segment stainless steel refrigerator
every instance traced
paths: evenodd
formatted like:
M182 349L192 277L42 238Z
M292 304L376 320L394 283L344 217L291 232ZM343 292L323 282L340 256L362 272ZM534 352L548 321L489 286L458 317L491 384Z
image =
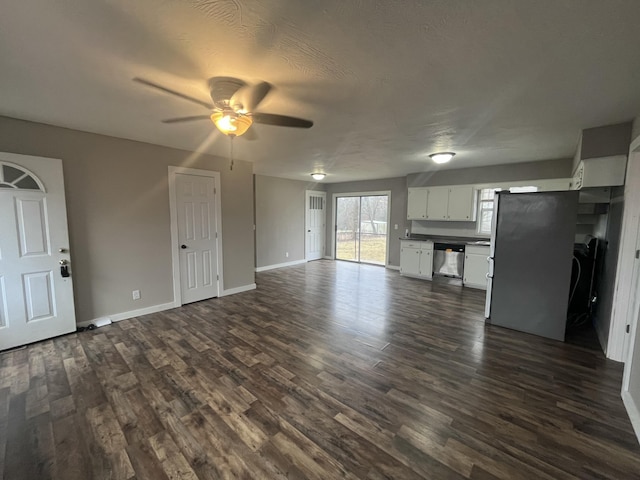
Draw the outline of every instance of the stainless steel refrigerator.
M579 194L575 191L561 192L519 193L497 192L494 202L494 207L485 315L488 323L557 340L564 341L569 297Z

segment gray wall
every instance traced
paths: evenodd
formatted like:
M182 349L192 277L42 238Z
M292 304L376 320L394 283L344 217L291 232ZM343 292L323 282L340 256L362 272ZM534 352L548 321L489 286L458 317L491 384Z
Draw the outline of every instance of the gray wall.
M640 134L640 116L639 116L634 119L634 120L632 124L632 130L631 139L632 141L636 139Z
M582 142L580 152L580 158L583 159L603 157L617 155L627 155L631 139L632 125L630 121L622 124L610 125L582 130Z
M556 160L550 160L503 165L455 169L416 173L407 175L407 187L456 185L493 183L524 180L567 178L572 177L572 159L560 159Z
M256 226L256 267L262 267L301 260L305 259L305 190L324 190L324 185L313 182L306 182L259 175L255 175L255 204ZM290 257L284 256L287 251Z
M107 315L129 311L173 301L168 184L168 165L220 171L221 175L222 237L224 280L224 289L254 284L253 186L252 163L236 161L232 172L226 159L138 142L8 118L0 116L0 151L62 159L64 169L77 321L84 321ZM141 289L142 299L133 302L132 289Z
M406 228L410 227L406 212L407 204L407 186L405 177L384 179L328 184L326 185L327 197L327 219L326 256L333 256L332 247L332 237L334 230L333 225L331 225L335 195L341 193L353 193L379 191L391 191L391 207L389 231L389 252L388 265L395 266L400 266L400 242L399 237L403 235ZM398 229L393 229L397 223Z

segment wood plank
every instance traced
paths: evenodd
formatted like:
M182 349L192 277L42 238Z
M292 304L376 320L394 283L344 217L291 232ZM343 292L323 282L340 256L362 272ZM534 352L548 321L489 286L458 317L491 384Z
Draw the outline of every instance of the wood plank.
M257 274L258 289L118 322L97 330L75 333L0 354L0 479L45 478L70 480L96 478L140 480L244 478L455 479L488 480L530 478L562 480L585 479L614 480L639 477L640 449L620 398L622 365L607 360L585 330L576 344L553 341L483 324L483 291L408 279L384 268L323 260Z

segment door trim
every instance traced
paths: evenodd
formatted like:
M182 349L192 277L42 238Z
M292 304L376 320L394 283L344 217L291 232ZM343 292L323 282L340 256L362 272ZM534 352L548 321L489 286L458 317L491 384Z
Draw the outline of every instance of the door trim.
M170 210L170 221L172 260L172 267L174 302L174 307L178 307L182 305L179 256L178 226L177 219L176 193L175 184L177 174L183 174L208 177L213 177L216 191L216 203L215 207L216 221L216 229L218 236L216 242L218 274L217 291L217 297L221 297L221 292L224 291L223 262L222 242L221 201L220 173L215 171L182 167L169 166L168 171Z
M390 242L390 220L392 205L392 198L391 191L385 191L350 192L342 193L332 193L332 201L331 248L332 259L336 260L336 221L337 199L339 197L350 197L373 196L380 196L385 195L388 197L387 218L387 238L384 268L388 267Z
M626 325L632 323L634 314L631 310L632 306L634 262L629 263L629 259L633 259L638 240L637 235L639 223L640 207L640 195L637 190L640 183L640 136L637 136L630 144L625 182L624 203L624 208L620 242L618 256L613 305L610 315L610 323L608 340L606 346L602 344L607 358L624 363L628 359L629 349L629 336L626 332Z
M324 214L324 227L322 246L322 256L319 258L323 258L326 251L326 225L327 203L327 195L325 191L311 190L305 190L305 208L304 231L304 261L309 261L307 257L308 252L307 249L307 230L309 211L309 199L310 195L318 195L318 194L324 198L323 202L324 202L323 208Z

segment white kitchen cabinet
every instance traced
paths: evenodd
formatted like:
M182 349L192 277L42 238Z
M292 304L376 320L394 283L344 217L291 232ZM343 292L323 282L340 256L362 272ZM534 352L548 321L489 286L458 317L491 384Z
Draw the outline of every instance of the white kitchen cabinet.
M445 186L441 187L432 187L408 188L407 217L410 220L447 221L475 221L475 192L473 186Z
M402 241L400 261L400 273L404 275L430 279L432 278L433 260L433 242L429 241L424 242L406 241Z
M476 208L475 203L475 192L473 186L453 186L448 188L448 197L447 220L452 221L474 221Z
M425 188L408 188L407 215L407 220L425 220L427 213L427 200L428 190Z
M410 246L405 246L406 242L402 242L400 261L400 273L404 275L416 276L420 275L420 262L421 248L413 248Z
M434 221L436 220L441 221L446 221L448 214L449 192L449 187L431 187L427 189L428 193L427 202L427 212L426 219Z
M487 289L487 275L489 266L488 261L490 250L489 246L467 245L465 252L464 270L463 281L464 286L482 289Z

